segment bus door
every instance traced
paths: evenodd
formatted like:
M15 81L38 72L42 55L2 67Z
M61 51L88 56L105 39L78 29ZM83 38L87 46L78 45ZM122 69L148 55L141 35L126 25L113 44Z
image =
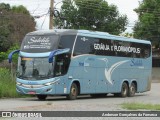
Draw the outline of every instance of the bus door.
M108 88L108 84L109 84L107 80L106 79L106 73L108 69L107 63L107 59L103 58L99 58L101 59L97 59L96 63L97 63L96 69L97 67L96 72L97 79L96 82L96 93L102 93L105 92L103 93L107 92Z
M84 59L83 68L83 84L84 92L87 93L95 93L96 87L96 80L97 82L96 77L96 71L97 73L95 66L95 59L91 57L87 57Z
M57 55L55 58L54 75L57 79L56 90L56 94L62 94L67 92L65 90L64 87L65 86L64 83L67 78L67 76L65 76L67 73L69 66L70 60L68 59L70 59L67 54L59 54L61 55Z
M95 54L94 43L98 42L98 40L97 40L92 37L82 36L78 36L76 42L74 49L74 54L72 55L76 56L77 59L79 63L78 63L79 65L77 69L75 70L79 72L79 75L76 75L83 81L82 84L81 88L82 86L81 92L84 93L95 93L96 79L97 78L96 75L96 68L94 67L96 63L95 62L96 59Z

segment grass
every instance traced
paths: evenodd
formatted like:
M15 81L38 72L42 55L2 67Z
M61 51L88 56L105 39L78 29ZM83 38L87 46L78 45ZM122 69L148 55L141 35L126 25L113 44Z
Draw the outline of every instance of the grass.
M16 85L15 76L13 79L11 76L10 70L5 68L0 68L0 98L11 98L20 97L20 96L16 91Z
M137 103L125 103L121 104L122 106L122 108L130 110L160 110L160 104L151 104Z

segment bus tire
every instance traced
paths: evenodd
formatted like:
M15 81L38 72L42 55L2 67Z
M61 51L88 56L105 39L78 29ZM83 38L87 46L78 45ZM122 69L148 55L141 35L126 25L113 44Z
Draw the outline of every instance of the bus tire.
M120 97L127 97L128 93L128 86L126 82L123 82L121 90Z
M132 82L130 87L129 88L128 97L133 97L134 96L136 91L136 87L135 83Z
M48 95L37 95L37 98L42 101L46 100L47 96Z
M74 83L72 83L70 90L70 91L69 95L65 96L67 97L67 99L71 100L75 100L77 98L78 92L78 88L76 84Z

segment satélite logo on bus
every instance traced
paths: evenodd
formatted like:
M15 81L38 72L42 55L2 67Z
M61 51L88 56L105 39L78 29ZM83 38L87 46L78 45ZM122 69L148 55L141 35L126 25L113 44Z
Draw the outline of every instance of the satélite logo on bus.
M49 37L43 37L35 38L37 37L32 37L32 38L28 40L28 44L37 43L46 43L50 42L50 41Z

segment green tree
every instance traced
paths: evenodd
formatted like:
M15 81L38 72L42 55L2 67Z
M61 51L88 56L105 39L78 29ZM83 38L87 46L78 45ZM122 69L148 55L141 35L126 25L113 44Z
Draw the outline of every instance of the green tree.
M22 13L26 15L30 15L29 11L22 5L18 6L17 8L17 6L13 6L12 9L13 12L16 13Z
M0 3L0 51L6 51L9 47L11 44L9 40L8 39L9 33L10 35L10 30L7 28L9 27L8 24L8 19L6 15L6 17L4 16L9 10L10 12L10 6L11 5L2 3L1 5Z
M135 11L138 15L138 20L135 25L133 29L134 31L134 36L135 38L151 40L153 45L157 47L160 47L160 16L159 18L160 10L160 0L143 0L140 4L138 8L136 9L135 10Z
M119 35L130 38L133 38L133 33L124 33Z
M126 26L128 22L127 17L126 15L120 15L118 10L116 6L114 5L108 5L108 3L104 0L64 0L60 12L60 17L55 19L55 24L56 24L58 28L79 29L85 29L92 30L103 31L108 32L112 34L119 34L127 29L124 27Z
M12 7L8 4L1 3L0 6L0 52L4 52L8 50L12 45L16 43L19 44L23 38L25 34L31 31L34 31L35 29L35 23L34 18L30 15L28 10L23 6L14 6Z

